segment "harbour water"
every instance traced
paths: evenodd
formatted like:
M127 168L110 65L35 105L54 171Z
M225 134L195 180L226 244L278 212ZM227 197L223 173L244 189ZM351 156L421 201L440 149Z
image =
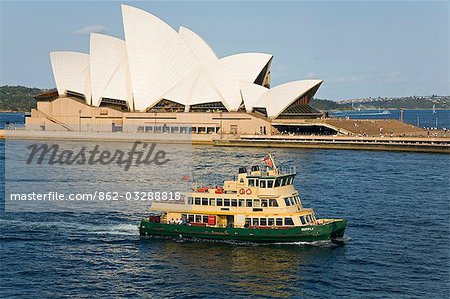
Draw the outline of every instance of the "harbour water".
M20 112L0 112L0 129L6 129L4 128L10 125L16 126L20 127L24 125L25 121L25 114Z
M450 110L404 110L403 121L406 123L425 128L450 129ZM330 116L339 117L348 117L351 119L393 119L400 120L400 110L365 110L357 111L354 110L350 111L337 111L329 112Z
M305 206L315 208L318 217L343 217L348 218L347 243L344 247L327 243L259 245L180 240L140 239L137 228L140 217L146 213L146 205L130 205L117 212L3 213L0 217L0 297L11 297L22 295L29 298L58 297L201 297L233 298L254 296L258 297L345 298L447 298L450 291L450 249L449 156L444 154L434 154L332 150L284 149L271 149L278 160L296 167L298 174L295 183ZM194 177L219 180L229 178L243 164L258 162L266 152L259 148L223 148L202 146L193 148ZM146 184L139 178L130 178L126 172L109 178L110 169L106 168L103 184L113 183L120 187ZM84 173L67 171L64 180L81 184L87 180ZM43 177L34 184L53 183L50 179Z
M140 239L137 226L141 217L147 213L147 203L131 204L118 211L85 211L42 213L4 213L0 215L0 297L24 296L28 298L61 297L206 297L229 298L254 296L258 297L347 298L409 298L416 297L447 298L450 291L450 219L449 156L444 154L435 154L334 150L290 149L271 149L278 160L296 167L298 174L295 183L305 206L315 208L318 217L343 217L348 218L347 243L344 247L327 243L305 244L242 244L188 240ZM193 148L193 176L197 179L220 181L235 173L239 166L258 162L267 150L259 148L225 148L201 146ZM75 192L80 191L86 179L81 171L68 171L62 178L44 177L25 183L29 186L70 182ZM125 189L143 180L131 172L109 178L112 169L104 166L104 175L99 182L103 186L115 185ZM4 175L4 164L2 160L0 174ZM0 141L0 150L4 151L4 141Z

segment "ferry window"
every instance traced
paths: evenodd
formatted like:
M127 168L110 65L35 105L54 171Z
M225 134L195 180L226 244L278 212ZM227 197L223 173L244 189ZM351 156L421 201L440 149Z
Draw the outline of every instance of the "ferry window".
M238 199L238 206L240 207L244 207L245 205L245 200L243 199Z
M267 219L265 218L260 218L260 225L262 226L266 226L267 224Z
M294 223L291 217L285 217L284 220L285 225L294 225Z
M293 182L294 178L292 175L289 180L289 185L293 185Z
M290 206L289 198L284 198L284 199L286 206Z
M267 188L273 188L274 182L274 180L268 180L267 183Z
M257 218L253 218L253 226L258 226L259 224L259 219Z
M261 207L260 202L260 200L258 199L254 199L253 204L254 207Z
M269 199L269 207L278 207L278 204L276 199Z
M294 197L290 197L290 201L291 205L295 205Z
M306 221L304 217L302 216L300 216L301 223L304 225L306 224Z
M283 179L282 177L282 186L286 186L288 181L288 177L284 177Z
M316 221L315 215L313 213L312 218L313 219L311 220Z
M245 218L245 223L247 223L251 224L251 218Z
M247 206L248 207L252 207L252 199L248 199L246 200Z
M260 180L260 188L266 188L266 180Z
M231 205L232 207L236 207L237 205L237 199L231 199Z
M181 219L187 219L187 214L181 214Z
M201 215L195 215L195 222L197 223L201 223Z
M222 198L217 198L217 206L222 206Z
M306 215L306 219L309 224L311 221L310 215Z
M195 200L195 205L200 205L201 200L199 199L201 198L196 197Z
M268 207L268 200L266 199L262 199L261 202L261 206L264 207Z
M194 215L189 215L188 218L189 222L194 222L195 218L194 219Z
M193 198L192 197L188 197L188 204L193 204Z
M280 187L281 185L281 178L277 178L275 181L275 187Z
M259 180L257 179L255 179L255 186L258 187L259 185Z
M230 206L230 199L224 199L224 206Z
M274 224L274 218L268 218L268 224L269 226L273 226Z
M209 216L205 215L201 218L203 218L203 223L208 223L208 217Z
M255 183L255 180L253 179L249 179L248 182L248 186L250 187L254 187Z
M276 218L276 225L278 226L282 226L283 224L283 219L281 218Z
M215 206L216 204L216 199L214 198L210 198L209 201L209 205L211 206Z
M208 205L208 198L202 198L202 205Z

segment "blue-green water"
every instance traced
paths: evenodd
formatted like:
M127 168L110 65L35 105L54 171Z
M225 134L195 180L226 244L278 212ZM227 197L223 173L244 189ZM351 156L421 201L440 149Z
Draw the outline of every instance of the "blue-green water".
M3 113L5 112L0 112L0 129L4 129L7 125L22 126L25 122L25 117L24 113L18 112L11 112Z
M407 123L421 127L427 128L450 129L450 110L404 110L403 121ZM362 110L360 111L338 111L330 112L330 116L339 117L348 117L352 119L393 119L400 120L400 110Z
M346 235L349 240L345 246L337 246L326 243L312 244L259 245L179 240L140 239L137 228L140 217L147 212L142 206L130 205L116 212L3 213L0 218L0 297L20 297L32 298L55 297L203 297L232 298L242 297L361 298L447 298L450 291L450 222L449 155L435 154L333 150L271 149L279 160L297 167L298 175L295 183L305 206L315 208L318 217L346 217L349 222ZM268 150L257 148L237 148L193 147L194 176L206 179L230 179L240 166L260 160ZM105 176L98 185L113 183L118 186L141 185L141 180L128 177L124 172L110 177L110 169L105 168ZM64 181L81 183L91 178L82 173L67 171ZM44 177L26 184L53 184L51 179Z

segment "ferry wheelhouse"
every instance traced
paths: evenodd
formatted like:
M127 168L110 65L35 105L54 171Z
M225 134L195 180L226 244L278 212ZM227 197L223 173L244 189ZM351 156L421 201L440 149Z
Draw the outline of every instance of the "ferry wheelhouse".
M193 191L182 195L182 200L176 203L158 201L152 202L152 211L156 214L143 218L140 224L140 236L168 236L186 238L218 239L263 242L289 242L330 240L338 243L343 237L347 221L343 219L317 219L313 209L303 207L298 191L294 188L294 180L296 173L294 168L278 168L273 157L270 153L263 161L264 166L256 165L251 167L249 171L244 167L239 168L237 179L230 181L225 181L223 187L193 187Z

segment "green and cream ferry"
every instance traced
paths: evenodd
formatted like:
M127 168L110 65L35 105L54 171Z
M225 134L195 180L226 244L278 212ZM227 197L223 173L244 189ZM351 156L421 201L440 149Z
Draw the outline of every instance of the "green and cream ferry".
M141 236L164 236L180 238L191 238L261 242L307 242L329 240L333 242L342 242L347 221L343 219L317 219L313 209L303 207L299 194L294 186L295 168L278 168L272 155L263 159L264 165L252 166L249 172L245 167L240 168L236 180L230 181L225 181L223 187L195 187L191 192L185 193L181 196L182 200L174 203L165 201L154 201L151 208L154 213L150 216L143 218L139 226Z

